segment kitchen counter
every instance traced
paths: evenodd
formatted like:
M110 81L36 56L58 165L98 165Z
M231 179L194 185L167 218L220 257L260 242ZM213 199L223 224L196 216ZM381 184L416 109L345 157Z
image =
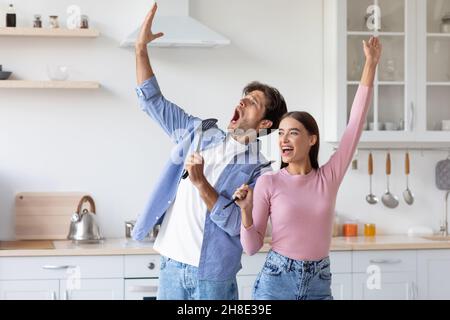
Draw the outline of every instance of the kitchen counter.
M108 239L99 244L86 244L76 245L69 241L53 241L54 249L31 249L0 250L0 257L29 256L92 256L115 255L138 255L159 254L153 248L153 242L139 242L129 239L120 238L116 239ZM387 236L379 236L371 238L361 237L337 237L332 239L331 251L354 251L377 250L404 250L427 249L450 249L450 241L437 241L429 240L418 237L410 237L403 235L391 235ZM260 252L264 253L270 251L270 239L267 238Z

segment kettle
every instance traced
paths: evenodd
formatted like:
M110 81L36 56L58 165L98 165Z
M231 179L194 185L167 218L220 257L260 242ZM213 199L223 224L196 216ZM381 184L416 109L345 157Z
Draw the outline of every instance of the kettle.
M83 196L78 205L77 210L72 216L70 226L69 233L66 239L73 240L74 242L89 243L95 243L99 242L104 239L101 234L95 216L95 205L94 201L91 196L85 195L87 196ZM90 206L90 210L84 209L81 212L84 202L88 202Z

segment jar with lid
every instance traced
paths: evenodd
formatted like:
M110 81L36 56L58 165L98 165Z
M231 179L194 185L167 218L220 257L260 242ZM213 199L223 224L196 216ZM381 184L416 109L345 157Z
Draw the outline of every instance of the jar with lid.
M449 12L443 16L441 26L441 32L444 33L450 33L450 12Z
M86 15L81 15L80 20L80 28L83 29L88 29L89 27L89 17Z
M52 28L59 28L59 23L58 16L54 15L50 15L52 16L49 16L49 27Z
M42 28L42 24L41 15L37 15L39 14L35 15L34 16L33 27L36 28Z

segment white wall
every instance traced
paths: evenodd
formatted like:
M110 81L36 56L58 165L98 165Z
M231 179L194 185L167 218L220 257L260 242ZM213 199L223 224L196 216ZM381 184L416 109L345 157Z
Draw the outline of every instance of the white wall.
M92 26L100 29L102 36L96 39L0 38L0 62L6 70L14 71L15 79L46 79L45 66L49 63L68 65L71 69L71 79L100 80L103 89L96 91L0 90L0 239L14 237L13 201L15 193L26 191L87 191L96 199L101 227L108 238L124 236L124 220L134 218L143 207L155 180L168 157L171 146L169 140L156 125L139 110L134 92L135 79L133 50L118 48L119 41L140 23L147 10L149 0L122 1L118 0L80 0L76 2L90 18ZM278 87L284 95L290 108L309 111L316 117L322 130L323 65L322 60L322 1L292 0L191 0L192 15L232 40L232 46L216 49L151 49L152 61L164 94L193 114L203 117L217 117L225 128L242 89L251 80L259 80ZM419 156L413 155L413 173L410 186L418 197L414 206L407 209L403 204L395 211L385 209L380 205L370 208L363 199L368 190L365 159L360 160L360 170L350 172L342 185L337 205L338 212L376 223L381 234L405 232L410 225L424 223L437 227L442 208L442 195L434 186L433 170L435 162L444 154ZM43 15L58 14L64 23L65 8L75 2L67 0L15 0L19 18L27 17L29 25L35 12ZM393 192L400 193L404 186L399 169L402 160L394 154ZM374 183L378 194L385 192L382 171L377 170ZM331 155L331 146L323 144L321 155L322 163ZM377 154L375 160L380 170L382 161L382 154ZM0 9L4 10L9 1L0 1Z

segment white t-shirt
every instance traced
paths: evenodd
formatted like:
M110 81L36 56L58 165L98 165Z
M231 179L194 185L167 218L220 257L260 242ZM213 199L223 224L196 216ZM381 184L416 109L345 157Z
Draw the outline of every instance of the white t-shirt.
M189 178L180 181L175 200L166 213L154 245L154 249L162 255L183 263L198 267L200 258L207 207L201 198L197 188L192 183ZM238 142L228 134L224 143L212 148L205 150L200 153L204 159L204 174L210 185L214 186L226 165L232 161L234 156L245 151L247 146Z

